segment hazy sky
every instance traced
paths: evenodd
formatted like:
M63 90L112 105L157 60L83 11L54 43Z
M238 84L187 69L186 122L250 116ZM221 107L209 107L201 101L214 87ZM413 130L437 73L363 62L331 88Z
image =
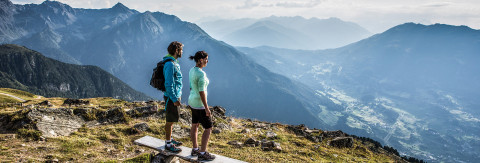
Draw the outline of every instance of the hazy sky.
M378 33L396 25L408 22L412 22L426 24L431 24L438 23L456 25L466 25L475 29L480 29L480 0L57 0L76 8L110 8L118 2L122 3L128 7L142 12L147 11L158 11L175 15L184 20L196 23L223 18L231 19L242 18L258 18L267 17L272 15L279 16L302 16L306 18L316 17L323 19L334 17L357 23L374 33ZM34 3L38 4L44 0L10 0L16 4Z

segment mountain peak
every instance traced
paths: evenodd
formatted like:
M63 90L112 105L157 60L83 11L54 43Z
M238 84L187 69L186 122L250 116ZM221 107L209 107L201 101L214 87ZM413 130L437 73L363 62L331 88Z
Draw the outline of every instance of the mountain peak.
M7 14L9 9L10 11L14 6L14 4L9 0L0 0L0 10L0 14L2 14L1 12L6 12Z
M75 10L70 6L66 4L62 3L58 1L55 1L47 0L42 3L39 5L46 8L50 8L49 10L56 14L62 14L69 13L75 15Z
M391 32L394 31L410 31L415 30L413 31L422 30L427 30L433 32L435 31L440 32L449 32L458 31L456 32L465 31L478 31L476 30L464 25L458 26L453 25L443 24L438 23L430 25L426 25L417 23L409 22L410 23L406 23L398 25L388 30L386 30Z
M4 6L4 4L7 5L13 5L13 3L9 0L0 0L0 6Z
M54 6L66 6L64 5L69 6L58 1L55 1L47 0L42 3L43 5Z
M123 12L127 12L131 10L123 4L119 2L118 3L114 5L111 9L113 9L114 11Z

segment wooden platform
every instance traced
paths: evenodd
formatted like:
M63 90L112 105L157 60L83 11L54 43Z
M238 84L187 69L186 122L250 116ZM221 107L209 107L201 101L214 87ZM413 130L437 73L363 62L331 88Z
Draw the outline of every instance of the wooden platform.
M149 136L145 136L141 138L134 141L135 144L145 146L154 149L167 156L175 156L187 161L194 162L198 162L197 157L198 156L192 156L190 155L192 148L191 148L183 146L178 147L182 149L183 150L179 153L175 153L166 151L165 148L165 141L160 139ZM244 163L244 161L242 161L215 154L211 153L217 157L214 160L210 161L203 161L201 162L216 163L221 163L225 162L232 163Z

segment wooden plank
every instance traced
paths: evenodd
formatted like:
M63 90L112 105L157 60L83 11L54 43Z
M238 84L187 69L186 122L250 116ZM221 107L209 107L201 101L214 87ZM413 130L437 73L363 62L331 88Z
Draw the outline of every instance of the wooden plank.
M197 157L198 156L194 156L190 155L192 148L191 148L183 146L178 147L182 149L182 151L178 153L176 153L170 152L165 150L165 141L154 137L149 136L145 136L141 138L134 141L135 144L145 146L154 149L167 156L176 156L187 161L194 162L198 162ZM218 163L224 162L239 163L244 163L244 161L242 161L215 154L211 153L217 157L213 160L211 161L203 161L201 162Z

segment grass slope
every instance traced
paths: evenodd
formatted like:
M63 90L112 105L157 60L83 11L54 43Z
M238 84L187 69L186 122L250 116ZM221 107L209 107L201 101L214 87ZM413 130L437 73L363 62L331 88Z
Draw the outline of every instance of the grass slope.
M129 118L123 123L99 125L92 127L82 127L69 136L50 138L41 138L37 130L31 129L21 129L14 133L6 133L0 134L0 160L8 162L26 161L41 162L57 159L61 162L150 162L151 158L150 153L156 152L146 147L134 145L133 141L144 136L148 135L163 139L165 132L165 120L161 117ZM227 123L232 129L223 131L218 134L212 134L208 150L213 153L249 162L397 162L400 158L382 149L371 150L374 144L355 139L354 148L337 148L327 145L328 139L318 143L313 142L303 137L298 136L288 129L287 125L276 123L272 124L267 128L254 128L254 123L263 123L246 119L228 117L227 119L217 118L217 122ZM227 142L234 141L244 142L250 138L260 140L264 139L267 131L275 132L277 137L268 139L280 143L282 152L270 151L264 151L259 147L234 147ZM27 92L9 89L0 89L0 92L7 92L29 100L23 103L23 107L49 100L53 108L60 107L66 98L49 98L33 95ZM140 106L140 104L111 98L91 98L82 100L88 100L91 106L97 106L104 110L121 106L125 111L130 108ZM0 116L27 109L16 105L0 107ZM132 129L134 125L142 122L147 123L150 127L146 132L134 132ZM178 138L188 147L192 146L190 138ZM185 124L179 123L175 126L182 128L190 128ZM250 133L241 133L245 129L250 129ZM159 105L160 111L164 105ZM8 138L15 134L15 138ZM200 128L199 134L204 130ZM8 103L6 100L1 102Z

